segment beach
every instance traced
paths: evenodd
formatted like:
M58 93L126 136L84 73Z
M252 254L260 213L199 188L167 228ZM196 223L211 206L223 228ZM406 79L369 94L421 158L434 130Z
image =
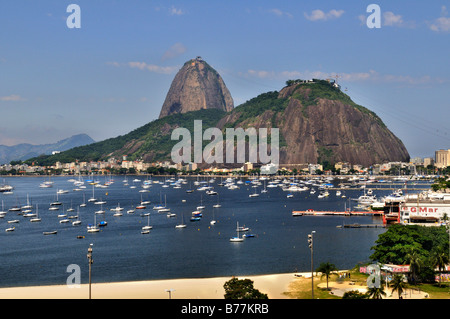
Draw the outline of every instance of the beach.
M199 278L159 280L125 282L105 283L92 283L91 290L91 295L92 299L169 299L169 293L165 290L171 290L171 298L176 299L223 299L225 291L223 287L224 283L233 277L215 277L213 278ZM0 288L0 299L87 299L89 295L89 284L83 284L76 287L72 287L65 285L39 286L20 287ZM254 281L254 287L262 292L267 294L270 299L286 299L290 298L282 293L288 291L289 284L296 279L299 273L287 273L283 274L279 274L243 276L235 276L240 279L250 279Z

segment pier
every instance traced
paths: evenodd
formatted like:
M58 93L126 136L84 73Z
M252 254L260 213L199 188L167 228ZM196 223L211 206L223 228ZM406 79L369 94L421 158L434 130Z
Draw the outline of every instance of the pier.
M347 228L386 228L386 225L384 224L347 224L342 226L342 227Z
M315 211L311 209L304 211L292 211L292 215L295 216L322 216L326 215L337 216L382 216L384 215L383 211Z

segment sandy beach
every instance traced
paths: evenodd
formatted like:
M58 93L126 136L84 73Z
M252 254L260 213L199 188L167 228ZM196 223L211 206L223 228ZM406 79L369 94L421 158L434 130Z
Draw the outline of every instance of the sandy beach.
M224 291L223 287L224 283L233 277L215 277L213 278L177 279L108 283L93 283L91 289L92 299L169 299L169 294L166 290L172 289L171 297L174 299L224 299ZM78 288L65 285L20 287L4 288L0 288L0 299L87 299L89 294L89 284L81 284ZM289 299L283 293L288 291L289 284L297 278L294 273L287 273L285 274L257 275L258 276L238 276L239 279L250 279L254 281L254 287L262 292L268 294L269 299Z

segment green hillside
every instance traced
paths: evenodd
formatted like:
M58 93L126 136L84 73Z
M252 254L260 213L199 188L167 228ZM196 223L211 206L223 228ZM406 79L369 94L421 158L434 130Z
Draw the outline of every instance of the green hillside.
M42 155L28 160L27 164L35 163L35 165L52 165L58 161L64 163L76 161L94 161L105 160L112 156L119 158L124 155L127 155L129 160L133 160L145 158L149 161L169 160L171 150L178 141L172 141L171 136L172 130L178 127L184 127L193 132L194 120L202 120L204 129L214 126L226 113L217 109L207 109L181 114L176 114L155 120L126 134L88 145L74 148L54 155Z

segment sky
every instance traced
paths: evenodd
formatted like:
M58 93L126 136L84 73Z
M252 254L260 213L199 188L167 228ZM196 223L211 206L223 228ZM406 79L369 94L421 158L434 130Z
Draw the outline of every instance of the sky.
M290 0L280 1L258 0L191 0L187 1L115 0L19 0L13 1L1 0L0 9L0 145L52 143L79 133L86 133L97 141L125 134L157 118L174 76L187 60L200 56L219 72L233 97L236 106L262 93L281 90L289 79L327 78L335 76L344 91L356 102L374 111L394 134L402 140L412 157L433 157L436 150L450 148L450 1L375 1ZM79 19L73 19L76 11L66 9L71 4L79 5ZM378 4L379 16L376 11L367 10L370 4ZM370 28L375 21L380 21L379 28ZM79 28L68 28L79 21Z

